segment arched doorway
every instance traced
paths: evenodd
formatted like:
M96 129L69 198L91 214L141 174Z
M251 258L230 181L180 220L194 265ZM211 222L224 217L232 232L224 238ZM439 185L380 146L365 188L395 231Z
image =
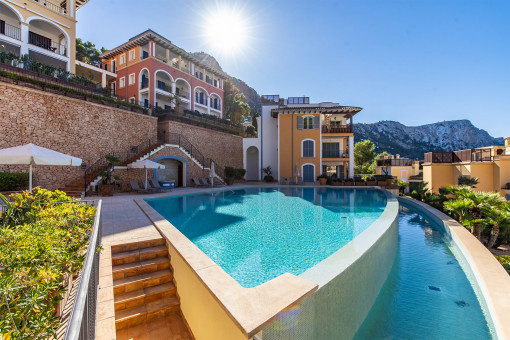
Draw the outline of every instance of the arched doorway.
M258 148L254 146L251 146L247 148L246 153L246 180L260 180L259 157L259 152Z
M166 156L156 159L155 161L165 166L165 169L161 169L155 170L154 178L158 181L175 181L175 187L187 187L187 162L183 159L179 157L175 156Z
M314 182L315 180L315 168L313 164L304 164L302 168L302 174L304 183L305 182Z

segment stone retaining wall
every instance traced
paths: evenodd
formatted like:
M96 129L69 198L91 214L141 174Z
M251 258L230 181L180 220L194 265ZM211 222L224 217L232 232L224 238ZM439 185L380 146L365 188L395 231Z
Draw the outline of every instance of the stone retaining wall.
M130 147L135 146L157 134L157 118L50 93L5 83L0 83L0 149L31 143L81 158L86 165L90 165L108 152L117 151L129 151ZM49 189L55 189L83 176L84 171L79 167L47 166L34 166L34 186L39 185ZM0 165L0 171L11 171L28 172L28 166L10 166Z
M221 166L231 166L239 168L243 168L243 138L239 136L204 128L173 121L164 121L158 123L158 133L160 137L169 135L173 133L182 135L187 139L207 158L212 158L215 162Z

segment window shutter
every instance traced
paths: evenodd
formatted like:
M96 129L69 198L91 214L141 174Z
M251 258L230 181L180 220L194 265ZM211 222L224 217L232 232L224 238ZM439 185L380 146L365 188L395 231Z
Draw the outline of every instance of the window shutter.
M303 117L299 116L298 117L298 129L304 129L304 121Z
M313 129L319 129L320 127L320 116L314 116L313 119Z

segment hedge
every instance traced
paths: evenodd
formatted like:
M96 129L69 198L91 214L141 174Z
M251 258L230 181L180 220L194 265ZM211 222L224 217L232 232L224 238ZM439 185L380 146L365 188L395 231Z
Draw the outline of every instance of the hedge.
M0 191L10 191L24 189L29 186L29 173L1 172L0 173Z

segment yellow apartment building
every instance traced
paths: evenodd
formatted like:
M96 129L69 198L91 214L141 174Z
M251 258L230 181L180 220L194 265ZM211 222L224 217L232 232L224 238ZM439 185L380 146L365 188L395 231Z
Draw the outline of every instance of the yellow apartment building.
M425 162L423 165L423 181L428 182L428 188L434 192L438 192L439 188L448 185L457 185L459 176L466 176L472 178L479 178L479 183L474 190L478 191L497 192L502 196L510 200L510 190L503 189L510 181L510 137L505 139L505 146L494 146L450 152L433 152L425 154Z
M329 176L343 179L354 176L354 158L353 154L354 136L352 127L353 123L353 116L362 110L360 107L344 106L332 102L310 103L309 97L297 97L281 98L277 95L262 96L262 115L257 118L259 130L257 138L247 138L243 139L244 157L244 164L247 171L246 180L262 180L264 175L262 169L270 165L273 177L279 181L295 181L297 177L301 177L304 182L315 182L318 175L325 173Z
M76 60L76 36L77 12L88 0L4 0L0 0L0 49L14 54L18 56L27 55L32 59L54 66L75 74L81 75L105 86L117 76L113 73L102 69Z
M409 181L418 176L422 173L422 167L420 161L414 160L407 158L401 158L398 154L394 156L392 155L382 156L377 160L376 175L390 175L394 177L407 183Z

